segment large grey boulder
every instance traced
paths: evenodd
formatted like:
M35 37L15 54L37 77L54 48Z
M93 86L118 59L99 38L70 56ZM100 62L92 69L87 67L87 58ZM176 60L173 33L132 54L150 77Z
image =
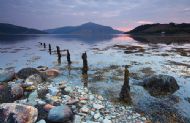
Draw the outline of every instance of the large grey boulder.
M166 95L174 93L175 91L179 89L179 85L177 83L176 79L173 77L168 75L164 75L160 74L161 75L154 75L150 77L144 79L142 84L145 89L147 89L149 93L153 96Z
M63 106L57 106L51 109L48 114L48 121L52 122L52 123L56 122L54 123L64 123L73 119L73 114L70 108L66 105L61 105Z

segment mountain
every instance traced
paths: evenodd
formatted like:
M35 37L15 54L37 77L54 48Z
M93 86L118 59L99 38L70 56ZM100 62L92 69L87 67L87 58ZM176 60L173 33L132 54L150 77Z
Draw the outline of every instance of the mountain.
M39 30L23 27L14 25L12 25L12 24L0 23L0 34L45 34L47 33Z
M86 23L79 26L68 26L59 28L44 30L45 32L53 34L65 34L80 35L90 35L95 34L93 35L99 34L97 35L102 34L118 34L123 33L123 32L116 30L115 31L112 27L106 26L104 26L90 22L88 23Z
M190 24L186 23L178 24L172 23L166 24L162 24L156 23L158 24L147 24L139 26L132 30L128 32L125 32L125 34L190 34Z

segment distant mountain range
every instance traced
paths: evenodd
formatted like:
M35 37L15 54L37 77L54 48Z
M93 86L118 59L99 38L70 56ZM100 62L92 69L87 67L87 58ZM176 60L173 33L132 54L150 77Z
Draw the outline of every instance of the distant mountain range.
M67 26L53 29L43 30L44 31L51 34L64 34L79 35L90 35L94 34L92 35L101 34L119 34L123 33L123 32L113 29L112 27L106 26L101 25L90 22L88 23L87 23L77 26Z
M0 34L48 34L46 32L35 29L28 28L14 25L10 24L2 23L0 23Z
M186 23L178 24L172 23L166 24L162 24L156 23L158 24L147 24L139 26L132 30L128 32L125 32L125 34L190 34L190 24Z

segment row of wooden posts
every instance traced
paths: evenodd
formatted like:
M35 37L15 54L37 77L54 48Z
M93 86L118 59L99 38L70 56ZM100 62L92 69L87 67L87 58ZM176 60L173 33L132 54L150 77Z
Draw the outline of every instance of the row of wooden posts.
M87 74L88 70L88 66L87 55L85 51L84 53L82 53L83 66L82 70L82 74ZM56 46L57 55L58 59L58 61L61 61L61 56L62 58L60 47L58 46ZM67 61L69 65L73 62L71 62L70 53L68 49L66 50L67 52ZM49 53L52 54L52 48L50 43L48 46ZM46 47L46 43L41 43L40 41L40 45L42 45L45 49Z
M130 92L129 79L129 74L128 67L126 64L124 72L124 83L121 89L120 95L120 99L126 102L131 102ZM83 66L82 71L83 78L84 84L84 86L88 86L88 66L87 55L85 51L84 53L82 53ZM61 51L59 46L56 46L57 51L58 61L61 61ZM69 50L65 50L67 51L67 61L69 65L72 63L70 58L70 54ZM50 55L52 52L51 44L47 45L49 46L48 48ZM45 43L41 43L40 41L40 44L45 48L46 48L46 44Z

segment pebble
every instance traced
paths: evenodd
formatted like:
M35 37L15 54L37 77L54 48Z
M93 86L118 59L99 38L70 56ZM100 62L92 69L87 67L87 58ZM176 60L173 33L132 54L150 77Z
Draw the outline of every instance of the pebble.
M82 113L88 113L89 112L89 108L85 106L84 106L80 109Z
M42 119L43 120L41 120L36 123L46 123L46 121Z
M100 113L96 113L94 116L94 120L95 118L96 120L101 116Z
M99 110L104 108L104 106L99 104L94 103L93 105L93 109L94 108Z
M108 119L105 118L102 122L103 123L112 123L112 121Z

